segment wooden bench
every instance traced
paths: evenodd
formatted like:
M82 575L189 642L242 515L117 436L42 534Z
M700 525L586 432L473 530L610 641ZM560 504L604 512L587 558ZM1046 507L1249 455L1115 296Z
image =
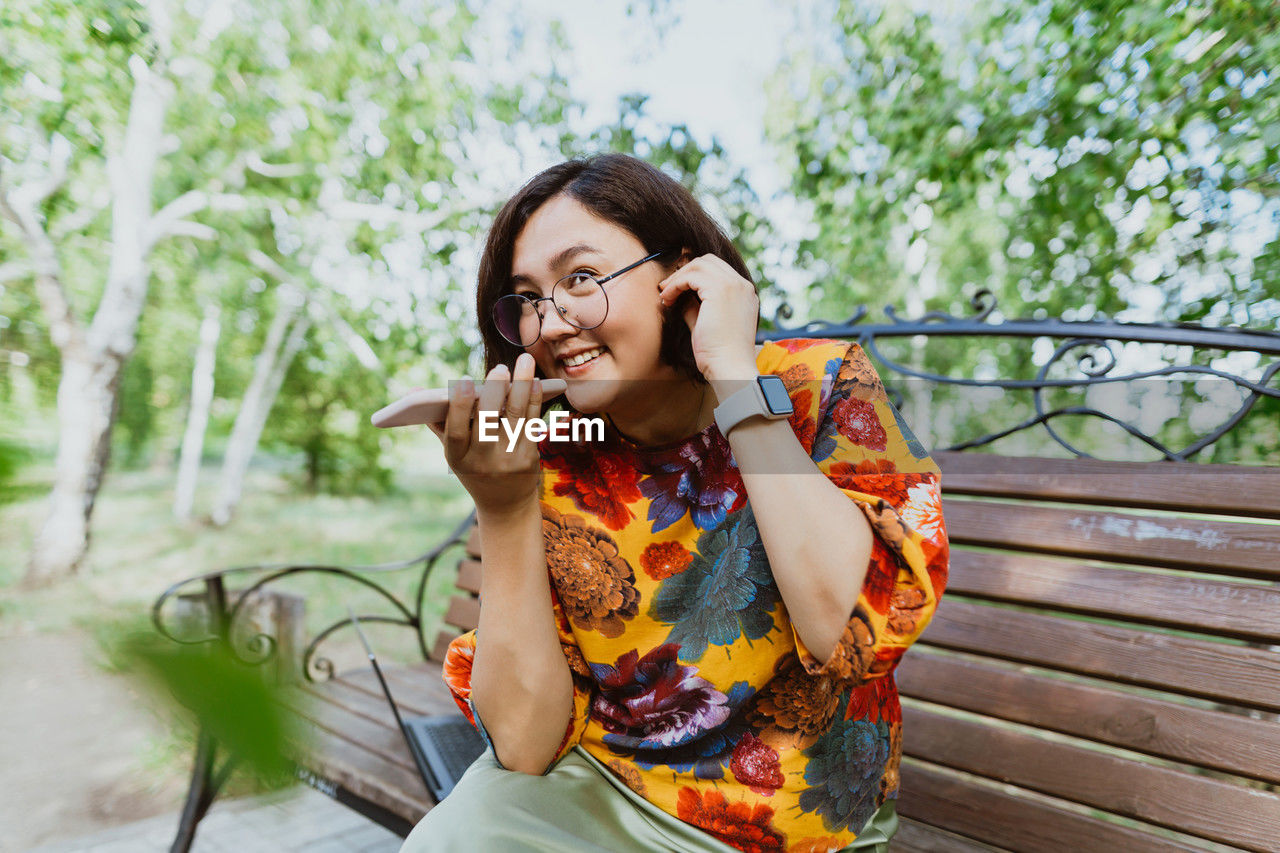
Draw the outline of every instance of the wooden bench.
M933 622L896 671L904 707L904 757L900 813L911 820L1013 851L1203 850L1207 841L1251 851L1280 851L1280 524L1280 469L1212 465L1025 459L938 453L943 474L944 514L953 547L949 588ZM907 849L963 849L922 844Z
M953 546L950 584L934 620L897 669L904 714L904 754L896 851L1279 851L1280 835L1280 468L1165 462L1139 463L940 452L946 525ZM403 835L432 805L370 670L362 669L295 687L288 700L316 734L308 752L296 756L305 781ZM477 624L481 567L474 534L460 529L446 547L457 550L457 591L448 604L445 630L431 643L426 663L389 671L392 691L407 713L457 713L440 678L440 662L450 637ZM193 788L196 820L212 797Z

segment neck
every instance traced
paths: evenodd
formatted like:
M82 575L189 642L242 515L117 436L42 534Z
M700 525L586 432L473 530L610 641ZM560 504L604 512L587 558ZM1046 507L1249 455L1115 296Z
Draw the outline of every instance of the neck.
M613 428L625 439L636 445L662 445L696 434L709 426L713 419L714 398L708 385L690 382L673 387L661 409L633 416L610 413L606 415Z

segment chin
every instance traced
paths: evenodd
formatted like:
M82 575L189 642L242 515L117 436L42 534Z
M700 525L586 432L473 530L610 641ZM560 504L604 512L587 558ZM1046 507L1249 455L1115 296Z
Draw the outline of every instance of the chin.
M564 395L569 404L576 410L582 414L591 415L603 414L615 400L616 394L614 383L601 380L570 380Z

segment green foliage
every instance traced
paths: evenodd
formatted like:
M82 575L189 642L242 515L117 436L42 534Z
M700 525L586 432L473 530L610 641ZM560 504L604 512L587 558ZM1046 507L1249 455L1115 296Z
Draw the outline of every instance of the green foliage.
M114 444L113 455L118 454L117 461L127 467L135 467L142 461L144 450L152 436L155 424L156 411L152 401L154 389L154 374L147 358L134 356L126 367L121 378L118 409L113 440Z
M312 342L291 365L284 387L271 416L264 440L268 444L302 453L301 484L308 492L321 491L334 494L383 494L392 487L393 477L382 456L386 435L368 424L371 401L381 400L386 393L382 376L361 366L349 353L332 352L342 344Z
M151 632L128 634L109 646L109 654L119 668L144 680L180 715L185 716L211 737L241 767L268 784L281 785L291 780L293 766L287 756L289 747L296 747L302 733L294 717L283 709L278 688L265 679L263 669L243 663L223 644L180 645Z
M18 499L21 495L21 491L15 484L19 470L24 463L28 460L30 455L26 447L14 440L0 434L0 506Z
M1280 246L1271 224L1280 201L1280 79L1280 42L1273 2L1262 0L1201 5L1175 0L1153 3L1005 0L947 20L877 3L841 0L824 4L836 30L773 83L770 127L789 157L794 193L813 204L818 232L801 246L801 258L824 270L816 311L839 314L872 293L954 310L977 286L991 286L1009 315L1040 307L1050 314L1130 313L1131 318L1230 322L1272 329L1280 315L1280 279L1273 275Z
M595 129L581 138L565 134L560 141L561 153L567 157L583 156L604 151L626 153L643 159L665 171L688 188L705 208L717 219L744 257L759 291L764 292L774 284L765 277L762 258L774 234L760 199L742 168L734 165L721 143L713 137L707 145L700 144L686 124L665 125L655 120L646 113L647 94L634 93L622 97L617 109L618 119L614 124Z
M1280 320L1277 223L1280 210L1280 35L1273 3L1260 0L1226 3L1004 0L949 15L865 0L829 0L815 14L810 49L775 77L770 86L770 136L784 150L795 195L812 208L815 226L799 246L800 263L816 272L809 315L838 320L860 303L893 304L916 317L928 310L970 314L969 299L982 287L996 294L1001 315L1239 324L1272 331ZM907 341L886 350L898 363L953 376L1030 377L1052 350L1011 341L931 339L924 347ZM971 437L1034 415L1029 396L1005 394L996 400L953 389L915 390L920 422L931 419L948 438ZM1176 448L1206 430L1190 428L1189 418L1228 411L1198 390L1149 383L1134 394L1174 401L1161 436ZM1096 420L1070 417L1052 422L1077 447L1149 457L1152 451ZM1243 437L1214 447L1216 461L1254 460L1275 443L1259 411ZM1086 403L1080 393L1046 393L1046 408ZM1113 403L1137 416L1144 406L1138 397ZM1071 357L1053 374L1066 376L1075 365ZM1219 354L1203 352L1195 363L1208 364Z

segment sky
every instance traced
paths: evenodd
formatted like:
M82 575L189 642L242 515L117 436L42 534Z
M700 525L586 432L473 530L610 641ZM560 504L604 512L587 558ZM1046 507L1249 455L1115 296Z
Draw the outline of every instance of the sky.
M735 162L747 168L757 191L766 196L781 188L784 179L763 141L766 79L778 66L785 51L778 34L790 29L793 13L790 4L760 0L696 0L670 3L676 12L664 34L655 33L646 19L627 16L623 0L588 2L581 0L537 0L523 5L531 16L559 15L574 45L580 71L572 80L575 94L588 105L587 118L597 124L610 121L619 95L639 91L650 94L647 109L654 118L667 123L687 125L698 141L705 144L715 135L730 152Z

